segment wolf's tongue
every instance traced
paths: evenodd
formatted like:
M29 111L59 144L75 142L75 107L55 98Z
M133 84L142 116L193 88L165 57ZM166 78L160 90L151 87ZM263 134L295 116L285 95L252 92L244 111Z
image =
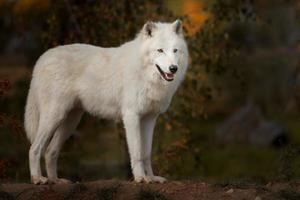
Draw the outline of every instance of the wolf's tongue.
M174 75L169 73L166 73L166 77L170 79L174 77Z

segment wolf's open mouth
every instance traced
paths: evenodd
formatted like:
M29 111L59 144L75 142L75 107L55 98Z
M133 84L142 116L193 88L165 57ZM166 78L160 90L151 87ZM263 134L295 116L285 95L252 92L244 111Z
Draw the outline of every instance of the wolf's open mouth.
M163 70L158 66L160 65L155 64L162 77L167 81L172 81L174 78L174 74L170 73L167 73L163 72Z

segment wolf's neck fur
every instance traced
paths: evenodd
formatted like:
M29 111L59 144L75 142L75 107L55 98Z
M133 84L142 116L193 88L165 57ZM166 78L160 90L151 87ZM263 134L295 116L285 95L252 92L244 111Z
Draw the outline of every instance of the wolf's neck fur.
M167 106L170 102L172 97L176 90L179 84L178 80L175 78L172 82L168 82L162 78L158 71L152 71L152 74L147 73L147 69L155 67L149 60L145 59L141 52L142 44L143 40L142 35L138 35L135 39L125 43L119 47L118 46L119 52L118 52L121 56L125 53L131 58L128 60L135 61L130 65L126 66L124 73L128 73L126 69L129 69L130 73L134 78L136 82L134 87L138 87L138 95L141 98L147 98L147 100L141 102L148 102L151 106L150 110L154 111L163 112L169 106Z

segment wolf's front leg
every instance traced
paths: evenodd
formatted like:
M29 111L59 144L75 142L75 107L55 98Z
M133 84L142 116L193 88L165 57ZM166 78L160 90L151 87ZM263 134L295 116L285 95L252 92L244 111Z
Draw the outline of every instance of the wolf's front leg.
M143 146L144 150L143 149L144 155L144 161L145 171L147 176L151 183L152 182L159 182L161 183L166 181L166 179L162 177L158 176L155 176L153 173L151 161L152 143L153 139L153 135L157 117L157 115L146 115L148 116L144 116L141 121L142 139Z
M123 120L126 132L126 138L128 146L130 157L132 172L134 176L134 180L138 182L147 181L144 167L143 162L142 141L141 139L140 118L138 114L131 112L125 112L123 115Z

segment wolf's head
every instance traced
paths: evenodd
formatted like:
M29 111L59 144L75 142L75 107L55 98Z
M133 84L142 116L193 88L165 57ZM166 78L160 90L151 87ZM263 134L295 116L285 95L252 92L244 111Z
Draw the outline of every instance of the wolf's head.
M160 23L148 22L144 25L142 30L140 34L142 42L142 51L141 51L144 64L151 73L149 73L152 77L155 76L164 81L169 82L176 80L180 81L182 79L187 67L188 59L188 52L186 43L183 36L182 24L180 20L176 20L175 22L171 23Z

